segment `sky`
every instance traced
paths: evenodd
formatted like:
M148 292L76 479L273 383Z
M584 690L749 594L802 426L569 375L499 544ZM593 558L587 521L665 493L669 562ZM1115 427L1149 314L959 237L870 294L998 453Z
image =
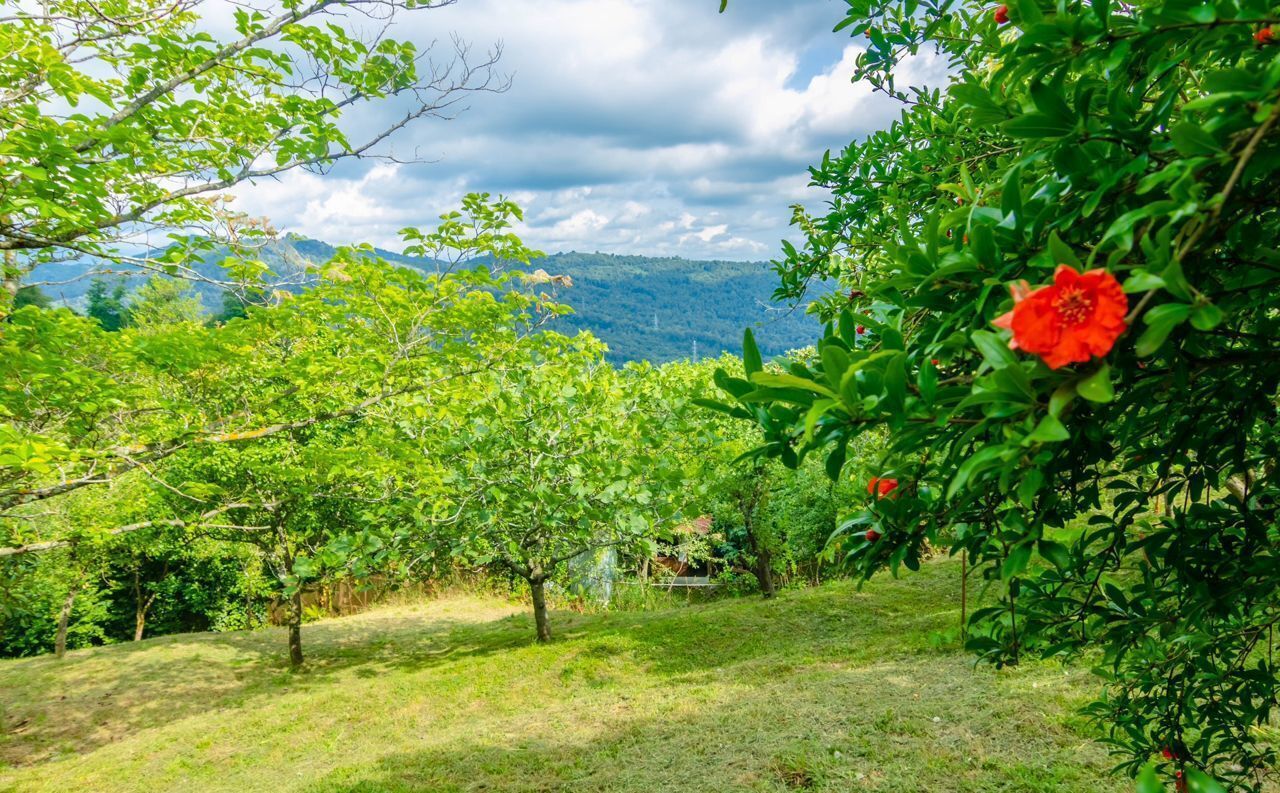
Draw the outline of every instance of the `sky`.
M338 244L366 242L398 250L396 231L406 226L428 227L467 192L487 192L515 199L525 210L525 222L518 230L527 243L546 252L577 251L763 261L777 256L780 240L789 237L790 204L821 205L823 194L808 185L807 165L897 118L898 103L850 80L860 41L830 30L844 16L842 0L732 0L727 14L718 14L718 0L460 0L453 6L410 13L399 18L389 35L425 47L435 41L443 58L453 34L470 43L477 54L499 44L503 50L498 69L511 80L506 92L473 94L453 119L423 119L395 136L384 150L403 162L345 162L323 176L297 171L238 189L237 209L271 218L277 228ZM938 70L924 58L906 66L899 83L928 83ZM348 122L369 128L396 116L395 105L385 105Z

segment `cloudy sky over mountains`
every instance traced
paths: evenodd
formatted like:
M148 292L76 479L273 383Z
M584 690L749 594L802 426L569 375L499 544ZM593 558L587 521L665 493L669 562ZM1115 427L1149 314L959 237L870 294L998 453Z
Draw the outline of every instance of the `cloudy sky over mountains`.
M484 191L512 196L526 208L525 240L546 251L579 250L711 258L768 259L788 233L789 204L822 201L821 194L807 187L806 167L825 151L890 122L900 112L897 104L849 81L859 41L831 31L846 5L836 0L734 0L723 17L713 0L461 0L455 6L412 13L396 24L390 35L425 46L435 40L442 58L449 54L452 33L473 44L475 57L498 42L504 48L499 68L512 79L505 94L477 94L466 99L467 109L452 120L423 119L394 138L390 150L397 158L430 163L349 163L322 177L299 172L239 190L238 209L271 217L279 228L336 243L367 241L395 248L396 230L407 225L427 226L465 192ZM912 84L934 81L937 69L923 58L898 80ZM371 128L379 118L355 118L355 125ZM395 118L396 108L384 106L385 122Z

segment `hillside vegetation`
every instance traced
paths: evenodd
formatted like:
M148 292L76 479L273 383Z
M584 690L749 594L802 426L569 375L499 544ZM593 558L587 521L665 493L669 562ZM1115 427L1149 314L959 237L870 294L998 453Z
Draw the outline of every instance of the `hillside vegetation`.
M760 350L770 357L810 345L820 329L818 321L804 311L807 300L794 307L770 303L778 278L767 262L699 261L676 257L652 257L570 252L554 254L535 260L530 266L573 278L574 287L560 292L559 299L573 307L575 313L555 323L556 330L569 333L587 329L607 343L612 363L643 360L658 363L690 357L714 357L723 352L742 353L742 328L753 327ZM260 259L284 282L300 280L305 266L330 260L336 249L326 242L290 235L261 249ZM86 278L63 283L84 273L94 263L86 259L43 265L32 276L60 284L49 288L50 297L80 307L93 281ZM225 248L206 255L196 270L211 280L225 280L228 276L219 264L227 254ZM208 310L216 314L225 298L221 290L211 284L197 283L194 287ZM376 255L393 264L422 269L425 260L379 249ZM135 289L143 280L131 278L125 285Z
M561 639L541 647L530 642L530 619L520 604L463 595L307 625L310 658L304 672L286 673L283 643L273 630L244 633L181 635L70 653L62 663L50 657L0 661L0 759L0 791L349 791L848 791L1119 791L1128 784L1104 775L1108 760L1073 711L1097 686L1087 673L1042 663L1001 671L977 666L942 636L958 622L958 567L942 560L907 580L878 579L860 592L847 582L785 593L776 600L738 599L653 612L594 615L556 614Z

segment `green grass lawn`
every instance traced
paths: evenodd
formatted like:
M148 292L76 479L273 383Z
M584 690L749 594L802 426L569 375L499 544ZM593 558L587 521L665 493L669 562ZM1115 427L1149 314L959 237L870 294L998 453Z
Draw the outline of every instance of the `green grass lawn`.
M556 641L547 647L531 644L532 620L520 606L497 600L460 596L305 626L308 667L302 673L287 672L281 631L176 636L43 658L0 661L0 791L329 791L371 793L375 791L1128 791L1128 782L1105 775L1109 762L1073 710L1098 687L1086 672L1043 663L1003 672L980 666L937 636L958 621L958 568L944 560L900 580L878 579L860 591L847 582L783 594L773 602L742 598L653 612L583 615L555 612Z

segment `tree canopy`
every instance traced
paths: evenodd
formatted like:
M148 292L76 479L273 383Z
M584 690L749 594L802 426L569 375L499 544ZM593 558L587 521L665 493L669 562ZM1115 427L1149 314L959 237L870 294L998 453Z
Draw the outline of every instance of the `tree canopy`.
M104 7L91 0L52 4L6 4L0 23L0 181L5 187L0 212L1 314L33 267L71 254L100 257L95 273L119 271L125 261L140 270L199 280L206 279L191 266L192 255L225 241L242 251L223 286L234 289L269 275L253 254L253 245L274 233L267 222L236 215L221 192L238 184L300 168L323 171L345 158L394 156L388 145L396 132L421 118L448 116L467 93L500 89L506 84L493 72L497 51L476 59L466 43L454 38L448 58L384 34L397 12L423 13L452 4L453 0L326 0L237 5L228 35L213 35L201 0L121 0ZM346 119L387 99L398 101L401 114L357 138ZM142 244L151 228L177 242L158 255L131 252L120 243Z
M939 0L852 0L840 25L865 45L854 77L903 100L901 119L812 167L813 183L831 190L831 203L820 215L796 208L798 240L778 263L784 297L798 297L812 278L836 278L843 287L822 304L828 324L813 360L767 365L749 352L742 376L721 375L728 411L763 427L766 454L792 464L818 453L836 475L851 439L881 426L890 434L882 481L843 524L843 554L860 574L917 565L929 546L942 543L966 555L1005 592L1002 603L971 615L968 646L987 659L1010 664L1023 655L1069 656L1101 651L1108 692L1089 709L1132 774L1153 760L1180 788L1211 774L1253 787L1277 758L1253 728L1269 720L1278 697L1271 639L1280 597L1275 538L1280 480L1275 469L1277 388L1277 203L1269 179L1279 165L1280 59L1271 30L1280 20L1266 2L1017 2L997 8ZM894 79L905 59L935 53L945 59L950 75L941 89L910 88Z

